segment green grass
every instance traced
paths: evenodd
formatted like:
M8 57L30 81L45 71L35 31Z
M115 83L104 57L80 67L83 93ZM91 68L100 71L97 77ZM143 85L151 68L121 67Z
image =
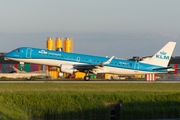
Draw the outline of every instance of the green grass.
M83 117L81 118L90 117L102 117L109 118L110 114L109 107L105 104L113 102L122 102L123 106L121 112L120 111L121 118L179 118L180 112L180 83L0 83L0 116L0 120L18 119L16 120L22 119L22 120L35 117L49 117L53 118L76 117Z
M49 83L1 83L0 86L0 92L7 91L15 92L16 91L28 91L26 92L33 91L38 91L40 92L47 91L54 92L52 91L65 92L110 92L110 93L118 91L118 92L129 91L133 92L135 91L154 92L180 92L180 83L51 83L47 82Z
M34 76L33 75L30 79L24 78L12 78L0 77L0 81L86 81L84 79L80 79L70 78L71 79L67 78L62 78L56 79L42 78L38 78ZM123 80L119 79L90 79L90 81L145 81L145 78L139 78L135 79L131 78L133 79L123 79L125 80L121 79Z

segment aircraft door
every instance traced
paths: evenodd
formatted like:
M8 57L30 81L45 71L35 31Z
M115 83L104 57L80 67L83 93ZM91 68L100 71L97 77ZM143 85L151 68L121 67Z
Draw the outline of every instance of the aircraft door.
M139 62L136 61L134 65L134 71L137 72L138 72L139 68Z
M31 58L32 49L31 48L27 48L26 53L26 58Z

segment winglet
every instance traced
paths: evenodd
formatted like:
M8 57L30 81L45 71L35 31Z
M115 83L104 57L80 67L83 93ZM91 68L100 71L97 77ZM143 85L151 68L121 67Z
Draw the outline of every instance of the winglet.
M113 55L109 60L103 63L103 65L108 64L111 62L114 57Z

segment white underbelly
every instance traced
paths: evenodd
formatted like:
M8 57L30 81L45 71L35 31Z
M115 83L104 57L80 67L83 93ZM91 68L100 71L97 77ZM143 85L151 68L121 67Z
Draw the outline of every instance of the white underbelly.
M96 73L108 73L113 74L128 75L138 75L145 74L160 73L158 72L152 72L144 71L134 70L133 66L132 69L119 68L115 67L104 66L104 67L101 68L101 67L98 69L96 69ZM9 59L17 61L30 63L37 64L52 66L56 66L57 67L61 65L62 64L73 64L71 65L78 64L88 64L86 63L74 62L61 60L47 59L21 59L13 58L9 58Z

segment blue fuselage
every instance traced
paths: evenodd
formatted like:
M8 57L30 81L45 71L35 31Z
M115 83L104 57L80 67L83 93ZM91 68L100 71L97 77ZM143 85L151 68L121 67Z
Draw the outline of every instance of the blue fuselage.
M62 52L58 51L54 51L42 49L32 48L26 47L22 47L10 52L5 55L6 58L18 61L30 63L47 65L51 66L55 66L57 67L61 65L62 64L73 64L71 65L78 64L98 64L103 63L109 60L109 58L97 56L88 55L73 53ZM155 68L159 68L163 66L152 65L135 61L126 60L120 59L114 59L108 64L104 65L104 66L106 70L104 70L106 74L109 70L109 73L114 73L115 70L116 74L137 74L156 73L164 73L168 71L166 69L162 70L152 70Z

